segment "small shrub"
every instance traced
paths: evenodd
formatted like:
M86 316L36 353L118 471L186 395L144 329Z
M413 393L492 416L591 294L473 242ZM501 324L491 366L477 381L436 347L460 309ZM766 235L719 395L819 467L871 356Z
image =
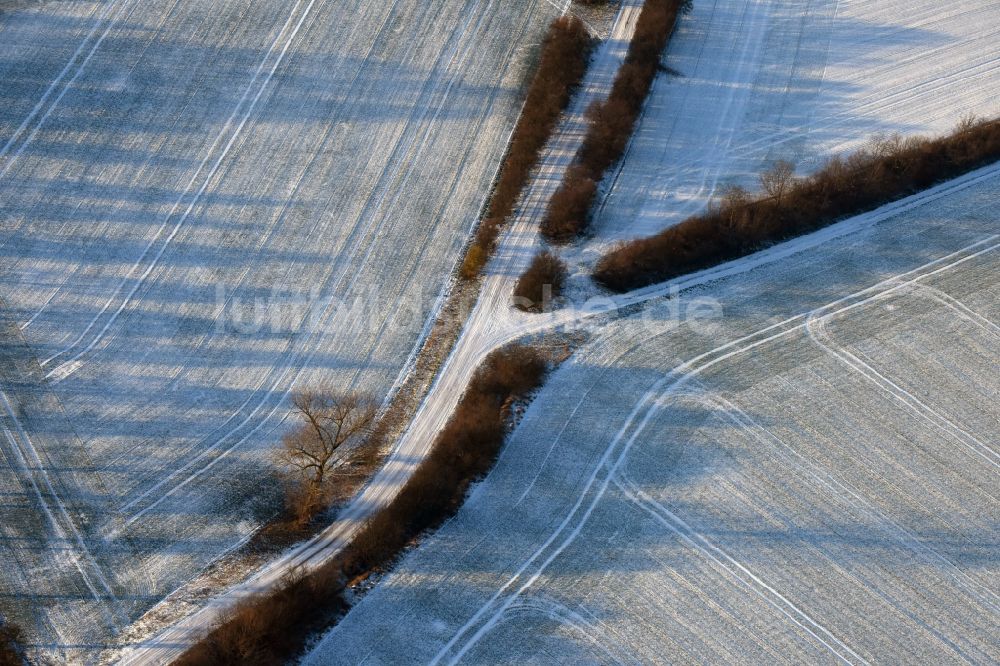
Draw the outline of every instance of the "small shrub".
M539 312L544 310L547 303L552 299L557 298L560 294L567 278L567 269L565 264L559 257L548 251L543 251L536 255L529 267L519 279L514 290L514 305L523 311Z
M487 261L489 253L487 249L476 240L470 246L464 258L460 271L461 277L466 280L473 280L480 274Z

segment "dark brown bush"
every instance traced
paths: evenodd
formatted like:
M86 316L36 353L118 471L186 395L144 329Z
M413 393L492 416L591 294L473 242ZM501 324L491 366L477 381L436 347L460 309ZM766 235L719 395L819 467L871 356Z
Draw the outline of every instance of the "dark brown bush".
M22 630L18 625L0 620L0 666L22 666L26 663L23 652L23 646L24 642Z
M686 0L646 0L637 20L636 29L624 61L617 74L608 98L591 106L587 111L588 128L575 160L575 168L567 171L562 185L552 197L540 232L551 242L565 242L584 232L589 222L589 208L592 204L597 183L602 179L606 170L622 157L637 119L659 68L661 54L674 29L678 16ZM584 204L588 209L582 213L578 209Z
M749 198L727 195L721 204L650 237L624 244L602 257L595 270L595 280L613 290L621 292L655 283L751 253L768 244L800 235L913 193L983 165L1000 159L1000 119L977 122L965 121L955 133L937 139L876 137L863 149L845 158L834 157L814 175L790 182L781 196Z
M342 595L342 588L332 584L321 576L313 577L292 574L270 593L249 598L239 603L211 633L186 651L174 664L252 664L256 666L280 666L300 650L305 631L317 628L325 617L346 611L347 605Z
M540 226L543 236L553 242L564 242L580 234L587 224L591 206L595 196L597 184L583 169L571 167L563 181L550 200L546 215Z
M521 345L512 345L492 353L486 360L474 379L471 389L475 392L491 394L504 401L512 397L522 397L539 386L545 378L547 363L545 357L531 348Z
M592 42L584 24L576 17L562 16L552 22L544 42L536 73L529 88L520 117L511 136L510 145L489 203L486 221L481 225L462 265L461 274L464 279L475 279L485 264L502 225L511 214L519 196L538 160L540 153L586 71Z
M247 599L205 637L185 652L175 663L184 666L234 665L240 664L270 666L286 663L300 650L308 635L333 621L347 609L344 592L353 579L390 564L415 537L455 514L470 483L489 471L506 436L507 411L510 403L542 385L548 367L546 358L529 347L513 345L490 354L477 371L447 425L438 436L429 454L407 481L395 499L366 523L340 555L308 575L291 577L273 591Z
M594 180L600 180L607 168L615 162L623 153L634 125L635 117L629 102L610 96L606 101L593 104L588 111L589 126L577 157L579 167ZM621 67L626 69L630 66L626 64Z
M542 251L535 256L529 267L518 280L514 290L514 305L523 311L540 312L544 310L549 300L559 296L567 278L567 268L565 263L556 255L548 251ZM549 292L545 293L548 286Z

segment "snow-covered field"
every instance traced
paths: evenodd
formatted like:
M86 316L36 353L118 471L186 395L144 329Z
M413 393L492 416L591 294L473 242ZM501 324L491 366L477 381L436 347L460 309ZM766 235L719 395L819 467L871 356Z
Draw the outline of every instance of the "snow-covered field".
M267 1L108 0L104 2L0 3L0 354L0 454L2 604L53 650L99 644L252 531L275 493L265 454L288 412L283 398L293 386L326 383L387 394L404 370L485 195L515 118L529 51L560 7L540 0Z
M305 663L634 663L995 662L1000 659L997 549L1000 507L996 494L1000 335L1000 218L993 203L1000 189L1000 166L737 262L677 281L679 298L663 299L669 284L614 298L611 307L647 302L637 314L595 328L595 338L555 375L525 416L493 472L474 489L459 515L415 550L322 641ZM661 76L621 168L609 178L593 236L563 252L578 262L571 297L593 295L584 267L613 241L653 232L700 209L726 183L753 186L757 173L773 159L792 159L806 173L828 155L849 150L876 132L942 132L966 112L995 114L1000 77L995 44L1000 18L995 3L695 0L664 61L680 75ZM471 359L506 340L579 317L572 307L534 320L510 313L504 302L515 277L502 278L495 261L479 306L455 351ZM427 443L463 385L460 369L447 364L408 434ZM677 305L710 316L720 305L723 318L677 324ZM538 242L529 228L497 252Z
M965 112L988 116L1000 113L997 92L1000 88L1000 3L972 0L944 3L934 0L695 0L691 12L683 16L664 61L677 75L658 78L623 164L606 182L607 195L592 227L596 236L583 253L592 259L613 240L648 235L699 211L724 186L734 184L757 190L757 175L776 159L792 160L801 175L816 170L827 157L855 149L875 133L936 134L950 130Z
M842 223L815 236L734 264L732 275L648 304L642 311L600 327L591 343L558 371L533 403L489 477L475 488L459 515L414 551L327 636L305 663L634 663L666 660L685 663L992 663L1000 659L1000 598L998 469L1000 323L1000 168L951 194ZM681 314L693 307L703 316L678 323L672 313L679 302Z
M109 0L102 2L0 3L0 403L2 607L36 615L37 636L52 648L96 646L252 531L273 489L264 455L286 416L283 400L291 386L322 382L387 393L403 371L483 197L513 120L527 49L563 3L534 0L203 2ZM674 653L677 661L997 660L997 458L997 177L990 172L975 187L839 226L839 230L735 264L731 277L691 280L683 298L716 297L725 315L714 329L675 328L658 289L617 300L648 303L642 313L607 325L539 397L497 466L460 514L347 617L311 657L315 663L425 661L640 661ZM665 60L681 76L663 75L587 242L569 252L589 259L615 239L647 233L699 209L724 183L748 183L770 159L791 158L805 171L876 131L944 131L965 111L997 112L996 3L695 0ZM534 226L578 139L583 102L606 89L640 1L629 0L501 244L468 327L385 472L304 557L329 550L418 463L479 359L502 341L577 317L569 308L550 319L510 313L509 290L538 243ZM577 275L574 293L594 293Z
M497 347L527 333L551 327L555 322L512 310L509 306L512 283L523 272L538 246L537 228L548 200L580 145L585 109L593 101L607 95L634 28L642 0L626 0L618 6L605 41L593 55L587 74L555 133L540 157L539 166L520 203L518 212L502 232L499 245L485 271L478 300L456 344L411 423L384 464L358 495L338 515L337 520L308 542L290 550L261 569L245 583L226 590L189 615L145 641L126 650L119 663L133 666L168 663L178 650L214 623L223 612L247 595L278 583L289 570L306 570L319 565L340 550L373 512L389 503L430 449L436 433L450 416L471 375L485 355Z

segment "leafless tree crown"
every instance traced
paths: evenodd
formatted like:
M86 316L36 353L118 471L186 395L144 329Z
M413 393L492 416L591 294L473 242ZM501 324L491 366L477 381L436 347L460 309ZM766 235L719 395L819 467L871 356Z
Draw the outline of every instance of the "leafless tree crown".
M306 516L317 510L329 490L330 472L341 459L370 436L377 416L378 404L371 396L355 393L340 394L329 390L302 390L292 396L293 411L302 419L302 424L284 437L276 455L278 462L291 471L304 486L296 503L301 505L299 513Z
M785 160L777 160L771 168L760 174L760 181L763 188L768 194L779 201L793 180L795 167L793 163Z

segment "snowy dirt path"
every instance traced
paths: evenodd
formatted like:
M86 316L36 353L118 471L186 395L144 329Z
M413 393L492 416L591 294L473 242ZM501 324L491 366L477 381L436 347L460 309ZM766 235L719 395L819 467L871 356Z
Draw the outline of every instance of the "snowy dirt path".
M402 326L388 314L416 298L431 257L445 267L460 243L478 201L468 181L454 178L447 204L399 194L413 182L475 164L483 185L502 139L502 124L471 125L450 102L483 99L464 73L479 33L494 23L527 20L486 1L455 3L442 45L418 18L419 3L364 4L365 28L315 20L324 3L272 7L256 22L273 27L253 48L232 48L245 64L233 66L224 94L174 96L167 76L137 62L123 68L115 59L119 50L138 55L154 49L144 31L112 50L106 37L88 66L99 63L103 47L111 72L91 84L70 67L68 100L80 96L53 142L33 160L30 132L15 133L22 116L3 121L27 148L1 166L19 179L17 209L2 209L0 287L76 425L115 468L137 440L107 425L143 413L140 469L123 469L108 483L125 489L119 512L101 525L104 535L156 543L193 529L206 540L198 554L168 552L151 568L159 575L215 554L252 526L252 507L234 513L250 519L229 528L198 523L198 517L218 511L218 465L257 470L251 451L282 421L281 397L291 384L319 378L387 390L386 371L407 356L427 317L413 317L414 330L385 344L386 332ZM319 537L129 657L129 663L160 663L237 597L275 580L294 563L316 564L331 555L369 512L391 499L452 411L474 366L493 348L518 337L578 319L582 314L568 310L535 319L508 308L510 289L537 246L536 225L580 137L580 113L592 97L606 93L640 6L626 1L610 40L597 56L586 83L491 264L471 321L390 462L337 523ZM772 118L775 107L752 109L761 96L738 90L760 67L789 82L771 97L780 108L794 108L801 80L828 81L827 64L789 49L789 33L766 28L795 21L790 3L718 2L709 8L717 34L728 40L718 61L739 68L704 70L705 85L723 94L701 112L701 139L710 137L709 163L690 170L703 197L726 178L733 147L758 141L762 155L785 139L784 126L758 128L749 140L739 128L743 118ZM398 288L375 294L377 318L365 338L334 310L322 311L323 336L298 330L295 314L281 313L279 327L243 327L254 302L318 283L325 300L352 297L359 276ZM128 146L103 145L101 153L127 163L101 169L83 161L89 139L71 129L103 94L129 111L109 124L136 129ZM895 29L901 14L925 21L946 15L949 27L990 26L989 14L964 5L936 14L898 11L882 26L912 48L912 31ZM814 3L801 18L811 37L797 40L814 50L830 39L831 17L865 9L860 3ZM468 134L442 141L451 147L475 145L461 160L444 148L425 147L437 134L427 129L457 118L426 113L428 107L453 109ZM215 51L194 48L173 64L202 63L186 70L191 88L214 86ZM967 55L990 38L987 28L961 49L942 47L948 64L988 81L994 70L988 61L966 67ZM149 4L155 25L194 27L206 19L195 10L178 24L176 3ZM424 246L410 242L411 220L429 217L452 224ZM635 148L650 140L662 154L651 164L676 163L678 158L642 131L651 116L648 110L624 166L637 162ZM56 172L80 184L61 198L49 199L52 150L56 152ZM759 258L677 282L692 285L750 269ZM662 296L666 285L613 300L615 309ZM383 42L403 50L373 62L372 25ZM855 52L858 82L881 64L864 61L861 37ZM178 403L192 432L211 433L198 438L174 434ZM159 353L163 339L178 340L198 353ZM924 100L926 89L902 84L894 108L905 108L907 91ZM122 185L143 183L142 195L125 201L115 198ZM294 44L342 44L333 57ZM313 127L289 133L288 116L313 119ZM335 90L363 88L364 93L320 95L333 72ZM75 21L69 31L88 45L98 39ZM236 332L219 336L219 316L237 320ZM52 65L37 98L62 74ZM137 81L163 95L128 94ZM385 115L386 91L405 91ZM509 35L495 47L517 60ZM292 178L269 181L261 164ZM498 88L494 63L480 72ZM221 307L205 291L221 284ZM802 124L801 107L780 114ZM653 94L672 95L662 77ZM415 173L401 165L426 163L428 170ZM560 617L559 605L534 604ZM771 254L796 253L811 241ZM321 243L335 249L301 253ZM647 192L650 178L643 176L637 190ZM337 211L337 224L318 211ZM839 137L856 138L849 124ZM319 124L334 114L342 122ZM322 177L350 172L350 179Z

